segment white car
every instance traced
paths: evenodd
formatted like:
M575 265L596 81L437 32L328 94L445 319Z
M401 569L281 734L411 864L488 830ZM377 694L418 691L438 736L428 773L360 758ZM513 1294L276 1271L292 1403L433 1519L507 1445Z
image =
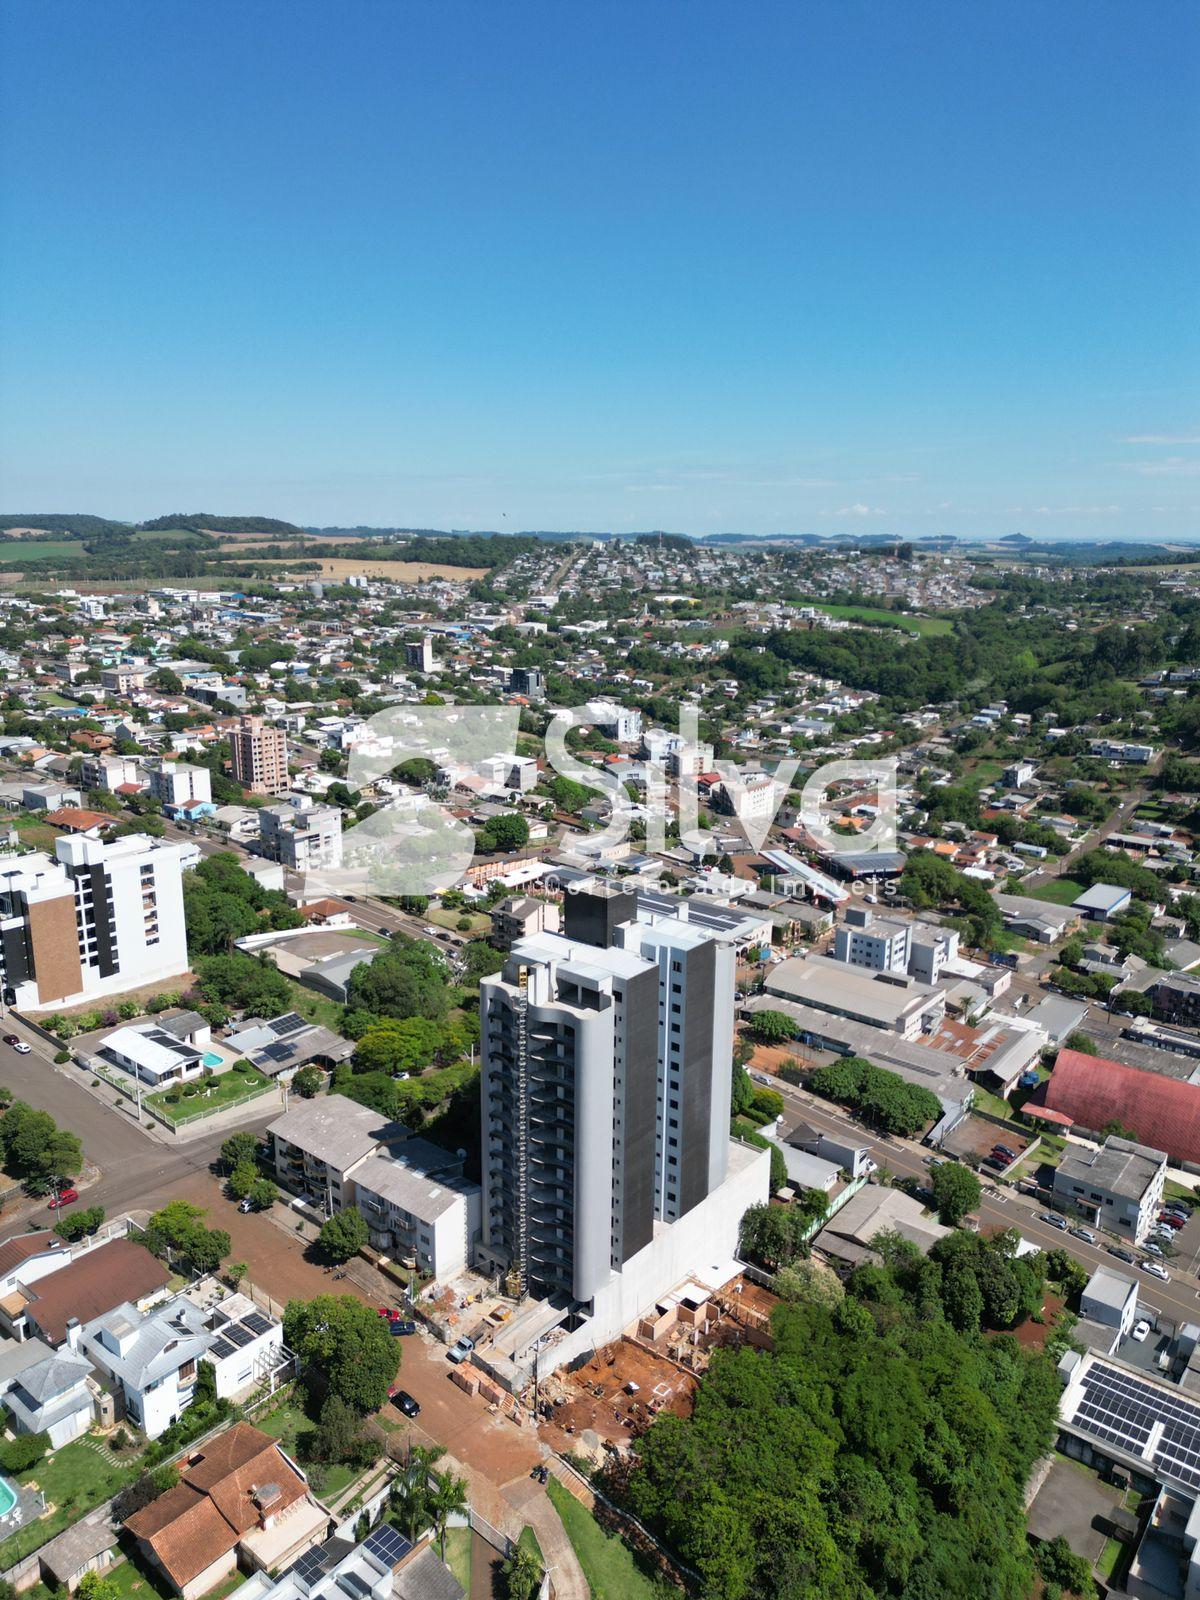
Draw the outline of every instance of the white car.
M1169 1282L1170 1278L1168 1272L1157 1261L1143 1261L1140 1269L1165 1282Z
M1149 1334L1150 1330L1150 1323L1143 1319L1137 1322L1133 1327L1130 1335L1133 1340L1140 1343L1145 1341Z

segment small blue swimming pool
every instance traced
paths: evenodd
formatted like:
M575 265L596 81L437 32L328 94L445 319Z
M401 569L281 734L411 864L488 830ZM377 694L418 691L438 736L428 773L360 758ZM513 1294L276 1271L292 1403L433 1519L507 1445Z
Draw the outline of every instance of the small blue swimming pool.
M17 1493L13 1486L4 1478L0 1476L0 1516L7 1514L17 1503Z
M208 1068L215 1069L223 1064L223 1057L218 1053L211 1051L206 1051L203 1055L203 1065Z

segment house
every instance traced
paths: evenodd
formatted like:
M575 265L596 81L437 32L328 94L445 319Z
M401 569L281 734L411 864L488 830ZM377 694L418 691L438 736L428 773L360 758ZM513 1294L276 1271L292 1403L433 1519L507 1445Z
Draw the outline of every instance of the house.
M156 1438L177 1419L194 1397L198 1363L213 1342L201 1312L183 1295L145 1313L127 1301L89 1321L83 1328L79 1346L106 1379L119 1401L118 1414L127 1416L150 1438Z
M52 1448L58 1448L89 1431L93 1415L93 1402L88 1382L93 1370L90 1362L70 1347L52 1353L23 1372L12 1384L4 1398L17 1433L47 1433Z
M1006 929L1040 943L1051 944L1079 927L1080 914L1072 907L1063 907L1029 897L1001 893L994 896Z
M101 832L115 825L118 818L107 813L74 807L62 807L46 813L46 821L70 834L79 834L92 839L99 839Z
M295 1012L289 1012L269 1021L258 1018L246 1018L237 1030L227 1036L225 1043L236 1055L250 1060L257 1069L268 1076L288 1081L304 1066L313 1065L328 1070L354 1053L354 1042L321 1025L309 1023Z
M94 1053L101 1059L121 1069L148 1086L157 1089L169 1084L188 1081L201 1075L207 1065L203 1051L178 1038L158 1021L117 1028L107 1035Z
M0 1320L3 1314L4 1303L18 1288L20 1283L31 1284L39 1278L56 1271L72 1259L72 1253L68 1245L57 1235L47 1230L13 1236L0 1246Z
M53 1591L65 1590L72 1594L86 1573L92 1571L102 1572L117 1559L117 1532L112 1528L107 1514L95 1514L87 1520L75 1523L38 1550L39 1569L42 1581Z
M1095 1223L1138 1244L1146 1237L1156 1217L1163 1197L1168 1159L1165 1151L1111 1136L1098 1148L1070 1145L1054 1173L1053 1186L1055 1197L1068 1203Z
M277 1441L246 1423L238 1423L184 1460L178 1483L128 1519L124 1526L146 1559L184 1600L198 1600L241 1563L253 1570L281 1570L329 1532L330 1514L312 1494L305 1476L285 1454Z
M1117 1330L1120 1335L1126 1334L1133 1325L1137 1313L1138 1289L1136 1281L1128 1276L1114 1271L1105 1266L1099 1266L1093 1273L1091 1278L1081 1293L1080 1316Z
M37 1334L56 1349L67 1341L71 1321L83 1323L127 1301L142 1309L162 1297L170 1281L170 1273L146 1248L128 1239L117 1239L87 1251L53 1273L20 1284L16 1293L22 1297L18 1314L11 1319L18 1338ZM9 1316L9 1304L1 1309Z
M259 1572L246 1581L244 1600L381 1600L465 1600L465 1591L442 1562L430 1542L420 1541L416 1547L390 1524L383 1521L358 1546L336 1537L306 1553L302 1560L277 1578Z

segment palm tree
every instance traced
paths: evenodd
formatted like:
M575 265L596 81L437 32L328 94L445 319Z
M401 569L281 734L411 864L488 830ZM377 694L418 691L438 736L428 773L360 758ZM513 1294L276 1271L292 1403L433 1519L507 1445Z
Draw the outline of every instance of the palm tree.
M436 1477L434 1466L445 1452L442 1446L409 1445L403 1473L397 1477L392 1484L390 1498L392 1507L403 1524L410 1541L415 1541L417 1532L432 1520L432 1506L431 1477Z
M448 1473L434 1473L429 1506L432 1522L439 1541L443 1562L445 1557L445 1538L448 1515L466 1512L468 1504L467 1486L464 1480Z

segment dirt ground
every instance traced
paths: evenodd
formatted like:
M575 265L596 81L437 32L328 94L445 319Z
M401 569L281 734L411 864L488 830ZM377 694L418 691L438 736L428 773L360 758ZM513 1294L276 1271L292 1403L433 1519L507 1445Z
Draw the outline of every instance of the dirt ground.
M954 1155L962 1156L974 1153L985 1158L997 1142L1003 1143L1016 1152L1018 1159L1022 1158L1032 1141L980 1118L970 1115L946 1137L945 1148Z
M690 1413L697 1380L666 1359L626 1339L601 1349L587 1365L564 1377L563 1386L572 1397L553 1407L553 1423L543 1424L541 1436L561 1450L570 1450L585 1429L591 1429L604 1439L623 1446L642 1431L652 1416L663 1410L682 1417ZM636 1394L626 1392L629 1384L637 1384Z
M1018 1342L1028 1348L1038 1350L1043 1348L1057 1318L1065 1303L1064 1297L1047 1292L1044 1302L1042 1323L1027 1320L1016 1327L1013 1332Z

